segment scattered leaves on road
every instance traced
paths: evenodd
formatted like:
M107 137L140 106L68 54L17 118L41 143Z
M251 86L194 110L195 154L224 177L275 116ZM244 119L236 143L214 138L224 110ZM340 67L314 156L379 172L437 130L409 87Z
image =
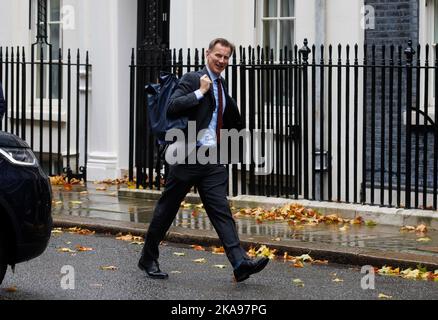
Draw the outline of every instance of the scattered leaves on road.
M412 280L418 280L433 281L438 282L438 270L433 271L435 272L427 271L426 267L418 266L417 265L417 269L409 268L404 270L400 270L400 268L396 268L389 266L385 266L380 269L376 270L378 274L384 276L394 276Z
M423 224L421 224L417 226L404 226L399 230L402 232L415 232L423 234L428 232L427 226Z
M283 221L288 223L289 225L297 227L302 226L314 226L322 223L329 224L340 223L356 225L366 224L362 217L358 216L353 219L343 219L336 214L322 215L316 210L311 208L307 208L300 204L296 203L293 203L282 206L284 207L273 208L269 210L260 207L252 208L244 208L239 210L232 215L236 218L243 217L251 217L255 219L257 223L262 223L268 221ZM376 225L376 222L370 222L369 225Z
M92 230L85 229L78 227L71 227L73 228L69 228L63 229L64 231L72 234L87 235L94 235L95 233L95 231L90 231Z

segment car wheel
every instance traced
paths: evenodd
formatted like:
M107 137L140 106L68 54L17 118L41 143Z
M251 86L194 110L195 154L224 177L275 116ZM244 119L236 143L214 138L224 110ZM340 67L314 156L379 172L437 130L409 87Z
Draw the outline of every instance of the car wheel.
M3 281L4 277L6 273L7 267L7 261L6 242L2 234L0 234L0 286Z

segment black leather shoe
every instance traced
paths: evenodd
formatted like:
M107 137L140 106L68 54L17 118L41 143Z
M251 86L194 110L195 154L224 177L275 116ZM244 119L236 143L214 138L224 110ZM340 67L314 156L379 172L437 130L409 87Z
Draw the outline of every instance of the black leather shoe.
M145 261L141 259L139 260L138 266L141 270L145 271L148 277L155 279L166 279L168 278L168 274L160 270L158 262L154 260L150 261Z
M264 257L263 258L259 258L251 260L244 260L237 269L234 270L234 275L236 282L240 282L245 280L248 279L251 274L257 273L261 271L265 268L269 261L269 259Z

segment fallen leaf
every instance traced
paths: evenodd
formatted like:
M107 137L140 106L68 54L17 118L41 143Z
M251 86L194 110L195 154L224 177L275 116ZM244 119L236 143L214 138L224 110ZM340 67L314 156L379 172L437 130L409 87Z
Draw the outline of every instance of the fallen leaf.
M174 274L180 274L183 272L179 271L172 271L169 273Z
M382 293L379 293L378 298L381 299L391 299L394 297L386 295Z
M100 269L103 270L107 271L107 270L111 271L115 271L118 270L118 267L114 266L101 266Z
M178 256L185 256L185 253L179 252L174 252L173 255Z
M375 221L371 220L367 221L365 223L366 226L371 227L376 226L377 224Z
M16 286L11 286L13 287L4 288L4 292L5 291L9 293L13 293L17 291L18 290Z
M343 232L344 232L348 230L349 229L348 225L344 225L344 226L338 229Z
M300 261L295 262L293 265L295 268L304 268L304 264Z
M82 201L71 201L69 202L73 205L78 205L82 204Z
M131 242L130 243L130 244L135 245L144 245L145 242L143 241L133 241Z
M225 254L225 251L223 247L214 247L212 248L212 252L213 254L217 254L221 255Z
M431 238L427 237L421 237L423 238L419 238L415 241L420 242L430 242L431 240Z
M88 191L82 191L81 193L80 191L80 195L88 195Z
M75 248L80 252L93 251L93 248L89 247L85 247L78 245Z
M222 269L226 268L226 265L214 265L213 267L217 268Z
M404 226L399 230L404 231L414 231L416 228L412 226Z
M298 257L296 257L297 260L305 262L311 262L314 260L309 256L311 255L305 254L303 255L302 255Z
M314 264L319 265L326 265L330 262L327 260L314 260L310 263Z
M61 253L74 253L77 252L69 248L59 248L57 251Z
M108 188L104 186L102 187L97 187L96 190L99 191L106 191L107 189Z
M205 251L205 248L199 245L192 245L190 246L194 249L192 250L199 251Z
M304 282L300 279L294 279L293 282L296 286L300 287L304 287Z
M62 234L63 232L61 228L56 228L52 230L51 233L54 234Z
M421 224L417 226L415 230L416 230L416 232L422 233L426 233L428 230L426 226L427 225Z
M332 282L336 282L337 283L342 282L345 280L338 278L336 278L332 280Z
M196 263L201 263L202 264L207 263L207 260L204 258L199 258L201 259L196 259L192 261Z

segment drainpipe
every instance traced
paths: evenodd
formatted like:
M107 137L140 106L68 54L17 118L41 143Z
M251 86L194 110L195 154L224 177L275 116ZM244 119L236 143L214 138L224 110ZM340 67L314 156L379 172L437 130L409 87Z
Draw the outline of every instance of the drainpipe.
M318 64L321 58L320 53L320 45L325 44L326 36L326 0L315 0L315 43L316 53L315 51L316 63ZM316 145L318 149L321 145L320 140L320 129L321 125L320 120L320 105L321 99L325 99L321 96L320 85L321 81L319 77L319 70L317 70L316 86L315 91L316 110L315 114L316 118L314 120L316 124ZM315 198L318 199L318 195L322 201L322 195L321 193L319 179L324 178L324 171L320 170L320 174L316 175L315 184L316 182L315 191ZM320 164L321 169L324 164ZM314 158L317 162L319 159ZM324 143L325 147L328 143ZM320 152L324 152L324 150L320 150ZM324 47L324 54L326 50ZM323 184L326 186L326 183Z

